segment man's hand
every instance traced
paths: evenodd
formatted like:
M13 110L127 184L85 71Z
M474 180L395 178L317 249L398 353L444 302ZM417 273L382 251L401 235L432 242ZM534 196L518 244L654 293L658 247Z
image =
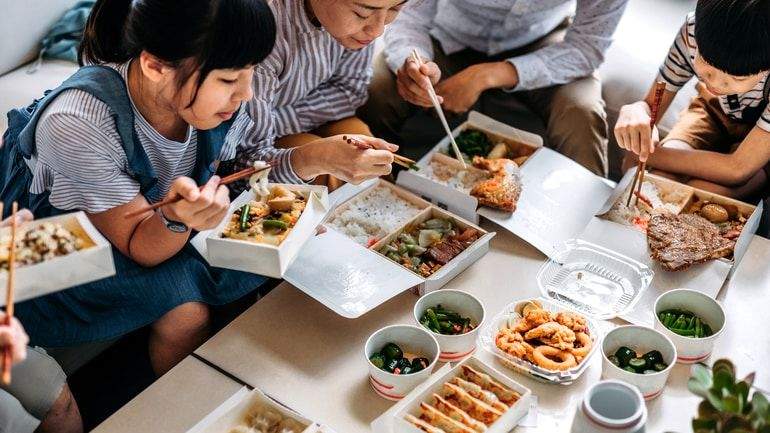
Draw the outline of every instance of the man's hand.
M14 317L11 321L10 325L7 324L7 317L4 312L0 312L0 350L10 349L11 361L11 365L16 364L26 359L27 351L27 345L29 339L20 322Z
M445 110L456 113L464 113L471 109L485 90L496 88L514 87L518 82L518 75L515 67L508 62L493 62L473 65L439 83L436 88L436 92L444 99L442 105Z
M439 81L441 76L441 72L438 66L433 62L423 60L423 65L418 65L416 61L410 56L405 61L401 68L397 72L397 89L401 97L405 100L413 104L424 107L432 107L432 103L429 96L428 90L431 85L436 85Z

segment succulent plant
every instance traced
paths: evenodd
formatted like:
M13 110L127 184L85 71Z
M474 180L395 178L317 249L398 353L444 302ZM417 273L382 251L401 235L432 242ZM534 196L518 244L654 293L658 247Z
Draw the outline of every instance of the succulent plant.
M698 405L698 416L692 420L693 433L770 433L770 406L766 396L756 390L750 390L756 374L752 373L737 383L734 365L728 359L720 359L715 362L711 370L699 363L693 366L688 384L689 391L705 399Z

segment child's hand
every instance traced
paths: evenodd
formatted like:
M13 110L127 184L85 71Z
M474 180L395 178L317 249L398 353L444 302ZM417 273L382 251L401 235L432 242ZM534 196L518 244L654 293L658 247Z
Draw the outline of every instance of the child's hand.
M659 136L657 127L651 128L650 123L651 119L650 108L645 101L640 101L635 103L623 106L620 111L618 119L614 131L619 147L638 155L640 161L646 161L649 155L654 152L659 143Z
M226 215L230 204L228 187L219 184L220 176L213 176L201 190L192 179L185 177L177 178L172 184L167 197L174 197L181 196L183 200L167 205L162 208L164 216L171 220L182 222L190 228L200 231L216 227Z
M0 349L4 350L10 347L11 361L12 364L16 364L26 359L27 351L27 345L29 339L20 322L14 317L10 325L6 324L7 317L4 312L0 312Z
M32 212L27 209L21 209L16 213L16 218L17 226L25 222L32 221L34 218ZM1 221L0 223L0 227L6 227L11 225L11 216Z

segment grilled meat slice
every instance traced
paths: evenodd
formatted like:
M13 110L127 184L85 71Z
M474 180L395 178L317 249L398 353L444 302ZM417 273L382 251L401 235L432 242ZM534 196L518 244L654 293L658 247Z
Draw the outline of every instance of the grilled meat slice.
M701 216L690 214L675 215L671 214L655 214L650 220L647 233L648 243L652 260L659 261L665 270L672 271L686 270L690 265L730 256L733 252L736 241L727 239L721 235L719 229L713 224Z
M468 228L461 233L446 239L435 244L428 249L426 253L427 257L439 264L444 265L450 261L478 239L479 235L478 231L472 228Z

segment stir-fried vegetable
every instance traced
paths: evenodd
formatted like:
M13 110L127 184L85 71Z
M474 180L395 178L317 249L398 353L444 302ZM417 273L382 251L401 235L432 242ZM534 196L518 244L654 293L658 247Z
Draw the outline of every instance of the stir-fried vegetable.
M239 227L241 231L246 231L249 227L249 220L250 204L246 204L241 208L241 212L239 222Z
M640 356L631 348L623 346L616 350L615 354L607 356L610 362L622 369L637 374L650 374L659 372L664 370L669 367L663 360L661 352L654 350L648 352Z
M474 329L477 325L472 323L470 318L464 317L454 311L444 308L440 305L427 309L420 319L420 323L427 328L436 333L447 335L457 335L467 333Z
M486 134L480 131L472 129L466 129L459 134L455 139L459 149L468 159L472 159L475 156L487 156L492 147L492 143ZM455 156L453 151L450 146L449 151L451 155Z
M697 315L685 310L670 309L663 311L658 314L658 318L665 327L675 333L682 336L696 338L704 338L713 335L711 327L700 319Z
M393 342L387 344L379 351L370 356L369 360L374 366L382 370L395 374L410 374L427 368L430 362L427 358L421 357L416 357L410 361L404 354L401 348Z

